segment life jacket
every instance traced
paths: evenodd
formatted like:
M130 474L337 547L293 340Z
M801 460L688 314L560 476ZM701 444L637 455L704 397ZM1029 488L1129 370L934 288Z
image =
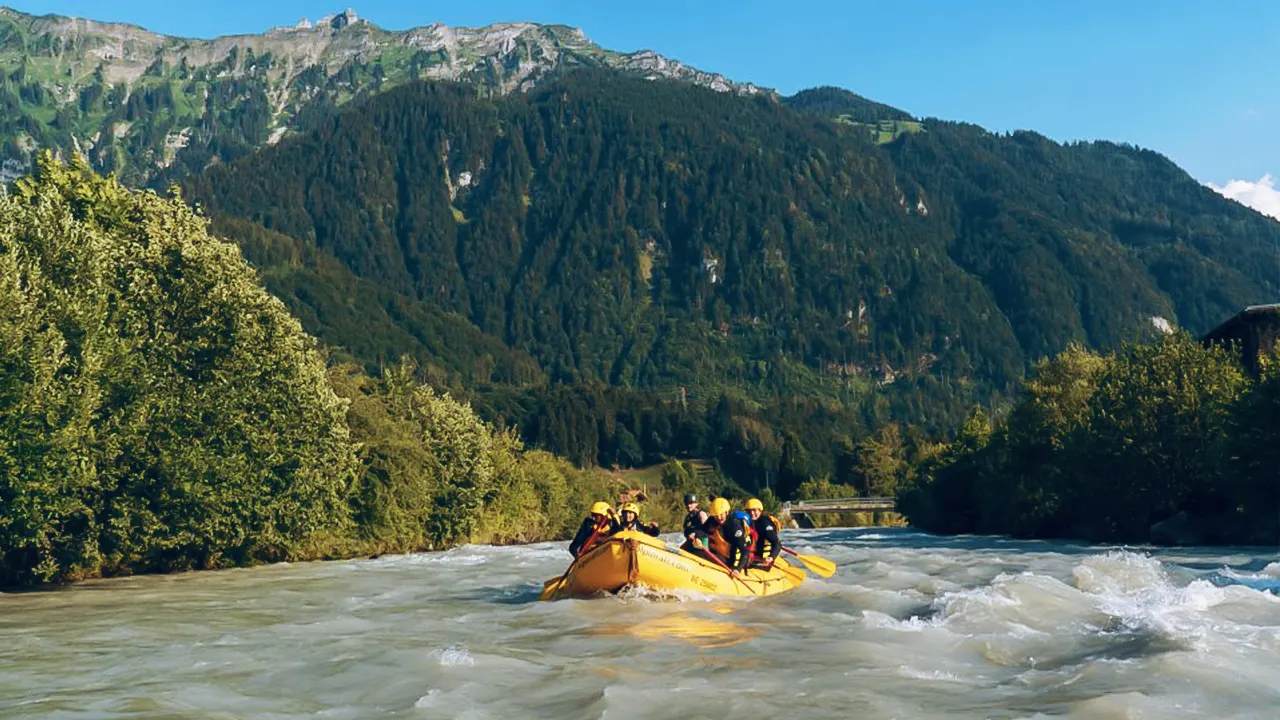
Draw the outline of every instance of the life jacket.
M710 516L704 529L707 536L709 549L731 566L737 563L736 549L726 536L735 534L740 530L745 534L750 532L750 525L749 518L745 520L737 513L730 513L723 524L718 522ZM750 554L750 545L744 551Z
M618 524L612 518L605 516L602 520L596 523L591 534L579 552L579 556L595 544L609 536Z
M638 516L631 524L624 524L619 520L615 525L614 535L615 534L625 531L639 532L653 536L657 535L655 527L652 523L647 524L640 521Z
M762 531L758 528L766 527L771 524L775 530L775 533L779 533L781 526L779 521L775 516L767 514L762 514L761 518L752 526L752 551L754 556L762 558L768 553L772 555L772 543L764 538Z
M700 531L704 528L700 518L703 512L699 509L687 514L683 524L683 535L687 537Z
M755 548L758 538L758 533L751 520L749 513L743 509L730 513L729 518L739 520L745 525L749 536L748 548Z
M733 548L723 536L721 532L722 523L713 516L710 516L703 528L706 535L708 550L712 553L723 559L731 559Z

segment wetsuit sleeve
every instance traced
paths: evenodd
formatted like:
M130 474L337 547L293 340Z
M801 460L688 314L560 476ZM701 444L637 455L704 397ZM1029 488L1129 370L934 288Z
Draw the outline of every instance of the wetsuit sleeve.
M781 552L781 543L776 519L770 516L765 518L760 528L760 534L762 541L769 544L770 550L768 558L768 562L772 563Z
M583 546L591 536L594 530L594 523L589 518L584 520L569 547L569 552L576 557L581 550Z
M651 523L645 526L642 526L643 531L650 536L657 537L661 534L658 527L656 523Z
M738 519L735 523L726 523L723 534L733 550L733 562L729 565L732 569L743 571L747 569L750 563L751 554L750 547L750 534L744 522Z

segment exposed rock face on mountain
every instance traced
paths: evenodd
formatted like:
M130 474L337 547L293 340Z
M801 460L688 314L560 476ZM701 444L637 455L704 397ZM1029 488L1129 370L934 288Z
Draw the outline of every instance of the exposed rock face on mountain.
M352 10L255 35L228 36L207 40L163 36L135 26L58 16L36 17L0 8L0 140L4 143L1 172L8 178L26 168L35 149L42 147L85 152L98 169L118 172L127 183L165 182L215 162L231 160L306 127L338 106L415 79L455 80L476 85L484 95L498 95L529 88L563 70L581 66L608 67L646 77L678 79L722 91L755 94L761 88L695 69L650 51L618 53L594 45L580 30L560 25L502 23L480 28L456 28L438 24L401 31L384 31Z

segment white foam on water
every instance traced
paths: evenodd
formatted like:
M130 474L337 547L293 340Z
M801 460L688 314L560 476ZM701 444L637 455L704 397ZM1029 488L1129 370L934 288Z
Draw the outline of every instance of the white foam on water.
M1128 627L1134 629L1151 629L1171 639L1188 641L1201 648L1207 634L1226 630L1209 611L1229 598L1226 591L1204 580L1195 580L1182 587L1175 586L1158 560L1131 552L1118 551L1088 558L1073 573L1077 586L1091 596L1099 609L1120 619Z
M433 651L431 656L438 657L440 665L447 667L468 666L474 666L476 662L467 649L456 645L451 645L445 649Z
M804 549L839 562L840 573L773 598L746 598L630 590L617 597L539 603L531 590L564 571L566 542L517 547L468 546L444 552L190 576L180 582L151 578L4 597L0 628L0 696L12 701L16 718L154 714L339 719L395 715L428 718L522 717L599 718L717 717L1082 718L1274 717L1280 700L1280 597L1240 584L1211 585L1209 567L1264 568L1234 573L1262 583L1280 576L1280 564L1249 549L1114 550L1073 544L970 537L942 538L881 528L865 536L850 530L796 533Z
M869 627L904 632L920 632L930 627L937 626L934 622L915 616L903 620L899 620L889 615L872 610L868 610L863 613L863 621Z
M954 673L937 670L928 671L918 670L906 665L901 665L899 669L900 674L904 677L920 680L950 682L960 683L966 680Z
M632 601L661 603L665 602L686 603L699 603L724 602L726 597L687 589L656 589L641 585L633 585L624 588L611 597L626 602ZM732 599L750 602L752 597L743 596Z
M438 689L430 689L415 702L413 707L416 709L426 709L432 707L438 703L442 692Z

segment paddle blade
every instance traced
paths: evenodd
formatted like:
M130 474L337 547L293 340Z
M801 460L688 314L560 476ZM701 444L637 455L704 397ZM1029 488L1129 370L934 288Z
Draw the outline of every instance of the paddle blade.
M556 577L545 582L542 592L540 594L539 599L543 601L552 600L563 586L563 577Z
M795 557L801 561L809 570L824 578L830 578L836 573L836 567L835 563L828 559L815 555L795 554Z
M789 577L793 583L798 585L803 583L805 577L803 572L788 565L782 558L778 558L775 562L773 567L779 570Z

